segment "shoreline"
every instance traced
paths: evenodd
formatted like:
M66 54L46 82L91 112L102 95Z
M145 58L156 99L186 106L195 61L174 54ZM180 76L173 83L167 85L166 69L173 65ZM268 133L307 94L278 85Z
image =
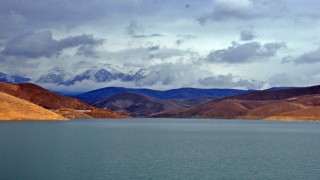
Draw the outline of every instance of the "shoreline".
M47 119L49 120L37 119L11 119L13 120L4 119L6 120L0 119L0 122L24 122L33 121L31 122L39 121L43 122L47 121L51 122L55 121L59 122L60 121L67 122L65 121L80 120L89 120L87 121L94 120L121 120L119 119L124 120L145 119L185 119L204 120L227 120L225 121L232 120L243 120L262 121L272 121L291 122L320 122L320 119L267 119L257 119L247 118L249 119L241 118L237 119L237 118L228 119L222 118L179 118L166 117L156 118L151 118L138 117L134 118L95 118L89 119L81 118L69 119L57 120L53 120Z

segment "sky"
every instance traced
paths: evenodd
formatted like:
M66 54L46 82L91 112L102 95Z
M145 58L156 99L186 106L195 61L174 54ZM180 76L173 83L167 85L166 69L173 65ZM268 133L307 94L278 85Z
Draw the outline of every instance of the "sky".
M0 72L20 73L30 77L35 78L53 69L60 69L71 72L104 64L126 68L147 69L153 71L142 81L135 84L121 84L121 86L136 87L144 87L156 89L166 89L184 87L261 89L278 86L308 86L320 84L320 21L319 0L201 0L197 1L187 0L93 0L89 1L81 0L0 0Z

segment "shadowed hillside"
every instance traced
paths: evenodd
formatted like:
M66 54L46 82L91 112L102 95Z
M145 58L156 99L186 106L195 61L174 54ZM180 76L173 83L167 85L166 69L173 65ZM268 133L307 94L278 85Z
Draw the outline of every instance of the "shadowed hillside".
M208 97L215 98L222 98L236 95L241 94L248 92L248 91L232 89L207 89L185 88L175 89L164 91L155 90L147 89L135 89L116 87L109 87L105 88L99 89L85 93L75 96L77 98L87 103L92 104L98 101L104 100L112 96L123 93L132 93L144 95L152 97L158 99L189 99L210 98Z
M160 100L150 97L143 95L131 93L122 93L113 96L105 100L97 102L98 103L92 104L96 107L103 108L107 108L113 111L117 111L126 112L131 115L134 116L146 116L155 113L182 106L170 101Z

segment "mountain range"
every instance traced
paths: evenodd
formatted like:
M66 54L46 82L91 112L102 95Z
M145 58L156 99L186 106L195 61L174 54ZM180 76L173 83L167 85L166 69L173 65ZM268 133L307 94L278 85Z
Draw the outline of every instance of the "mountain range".
M90 104L94 103L100 100L106 99L114 95L122 93L132 93L144 95L159 99L187 99L210 98L214 97L215 98L222 98L236 95L241 94L252 91L232 89L205 89L189 88L185 88L175 89L163 91L148 89L138 89L118 87L105 87L107 88L102 88L85 93L74 96L74 97L79 99Z
M91 81L97 83L107 83L113 81L117 81L115 80L126 82L134 82L139 80L145 77L143 74L143 70L140 70L134 73L125 74L125 73L114 70L107 69L103 68L91 68L93 69L88 69L78 74L72 76L72 75L65 72L66 71L58 70L52 71L46 74L41 76L37 81L36 79L36 83L41 84L54 84L59 85L70 86L74 85L79 82L86 81Z
M73 95L84 93L97 87L121 86L126 85L133 87L149 87L160 82L158 81L157 74L161 73L154 69L147 69L113 66L109 64L101 64L101 65L77 69L75 70L64 70L55 68L50 70L34 74L30 77L17 73L8 73L0 72L0 82L19 83L23 83L28 82L36 84L62 94ZM185 97L196 98L200 96L196 95L199 91L193 92L194 88L187 88L182 90L187 93L178 97L178 98L187 98ZM227 91L222 89L220 96L218 91L213 93L218 95L218 97L223 97L238 93L239 90ZM154 91L147 94L152 97L164 99L167 98L177 98L177 97L167 97L170 95L163 95L163 93L158 93ZM142 93L139 90L118 90L124 92ZM205 93L208 97L212 96L212 92L204 92L204 90L200 93ZM172 95L173 92L166 92ZM277 89L276 87L269 90ZM145 94L145 91L141 94Z
M19 113L22 120L24 116L20 113L29 113L22 108L30 109L30 114L38 112L41 114L51 114L47 110L59 115L56 118L62 117L67 118L73 117L78 118L120 118L132 116L135 117L188 118L212 118L235 119L254 119L291 120L295 119L300 120L320 120L320 86L302 87L283 87L264 90L211 89L182 88L163 91L148 89L137 89L117 87L108 87L69 97L57 94L32 83L20 83L16 84L8 83L0 83L1 101L1 109L12 110L6 114L18 115Z
M65 86L67 87L72 86L83 81L87 81L97 83L103 83L107 84L112 81L127 82L137 82L142 79L146 77L148 70L144 69L131 68L127 68L112 66L108 64L103 64L105 65L96 66L80 70L68 72L64 70L58 69L53 69L45 73L41 74L37 77L32 78L22 75L0 72L0 82L20 83L29 82L35 83L41 85L48 85Z
M165 91L158 91L147 89L132 89L112 87L103 88L78 95L76 97L96 107L110 109L114 111L125 112L135 117L157 117L166 118L170 117L179 118L212 118L235 119L243 118L248 119L304 119L309 120L320 119L320 86L313 86L311 87L301 87L297 88L291 87L275 88L259 91L249 91L229 89L204 89L184 88Z

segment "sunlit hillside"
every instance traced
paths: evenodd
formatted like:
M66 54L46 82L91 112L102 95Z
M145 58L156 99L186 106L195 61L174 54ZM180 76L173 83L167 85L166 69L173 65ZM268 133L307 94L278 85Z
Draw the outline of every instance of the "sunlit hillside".
M62 117L62 116L50 111L43 108L37 105L33 104L29 102L15 97L4 93L0 92L0 120L66 120L66 118Z

